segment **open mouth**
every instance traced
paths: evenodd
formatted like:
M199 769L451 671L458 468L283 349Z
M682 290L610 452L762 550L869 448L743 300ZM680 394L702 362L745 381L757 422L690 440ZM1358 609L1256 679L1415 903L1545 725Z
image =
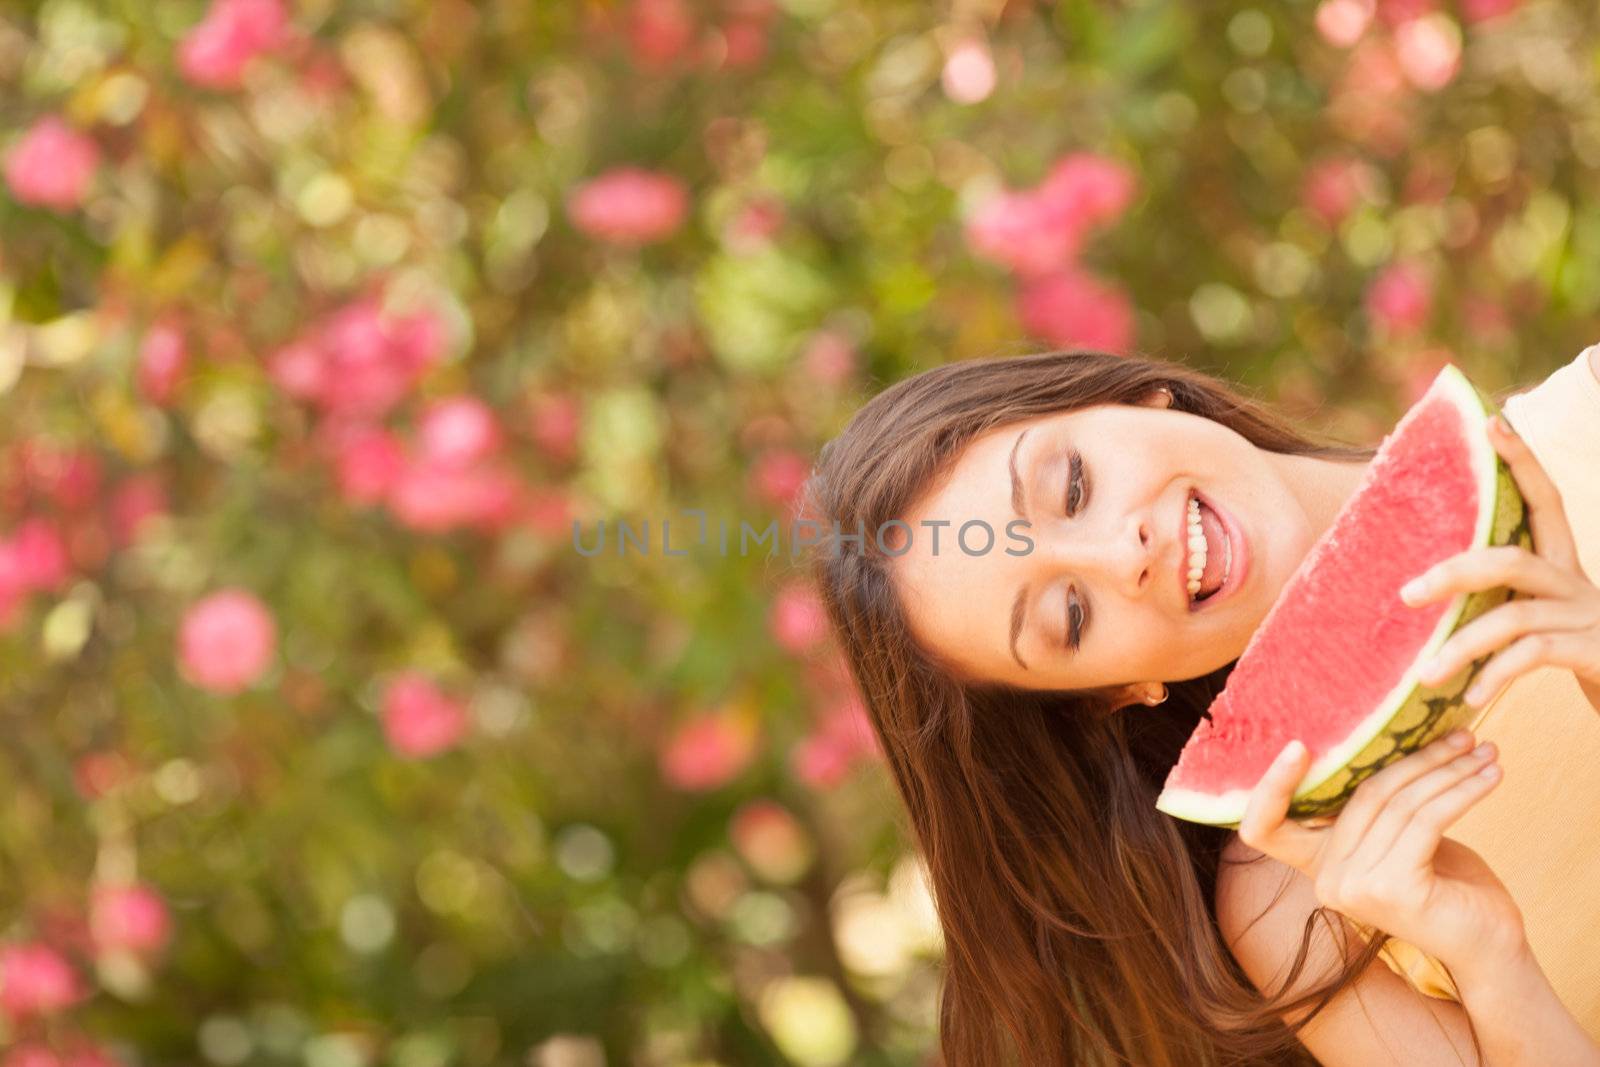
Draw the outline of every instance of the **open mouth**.
M1193 491L1186 504L1184 534L1183 578L1186 595L1192 608L1209 600L1226 587L1232 564L1232 547L1222 519Z

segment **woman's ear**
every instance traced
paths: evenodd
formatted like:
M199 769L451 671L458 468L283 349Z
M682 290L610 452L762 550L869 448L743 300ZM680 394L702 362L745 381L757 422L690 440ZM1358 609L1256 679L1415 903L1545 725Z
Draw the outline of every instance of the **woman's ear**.
M1124 686L1112 692L1109 698L1113 709L1120 711L1126 708L1136 711L1145 706L1155 706L1165 701L1168 694L1165 685L1157 683L1150 686Z
M1172 404L1172 392L1167 386L1160 386L1150 391L1139 403L1143 406L1162 408L1170 408Z

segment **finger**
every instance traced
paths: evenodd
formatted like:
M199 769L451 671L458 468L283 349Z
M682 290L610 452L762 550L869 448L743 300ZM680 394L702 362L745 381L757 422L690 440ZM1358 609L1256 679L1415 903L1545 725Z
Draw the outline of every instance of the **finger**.
M1437 796L1453 788L1463 779L1476 774L1485 763L1492 763L1498 753L1492 742L1485 742L1469 752L1463 753L1417 778L1395 793L1374 820L1370 828L1353 850L1350 857L1352 864L1362 868L1371 868L1385 856L1412 820Z
M1519 490L1528 506L1534 544L1539 554L1562 566L1570 567L1577 558L1576 550L1561 494L1524 440L1511 428L1502 414L1490 420L1489 437L1498 454L1506 460Z
M1466 701L1474 707L1483 706L1506 685L1528 671L1541 666L1555 666L1569 668L1581 677L1600 678L1600 650L1592 633L1577 631L1540 631L1521 638L1492 658L1465 694Z
M1505 775L1498 762L1490 762L1434 798L1412 818L1387 855L1386 862L1397 864L1402 869L1413 869L1430 863L1447 829L1477 802L1490 793Z
M1600 626L1600 610L1577 601L1545 598L1518 598L1501 605L1476 618L1449 638L1436 654L1418 669L1418 679L1428 685L1439 685L1476 660L1507 646L1520 637L1539 631L1566 631L1588 629Z
M1453 731L1387 766L1359 785L1340 813L1327 846L1330 856L1348 856L1366 835L1378 814L1395 794L1416 779L1445 764L1471 747L1473 737L1468 730Z
M1237 832L1242 842L1298 870L1308 873L1324 838L1331 831L1306 827L1285 817L1295 789L1307 770L1309 755L1304 745L1296 740L1287 744L1251 792Z
M1574 588L1572 570L1516 544L1479 547L1469 549L1438 562L1401 586L1399 596L1402 602L1413 607L1448 596L1506 585L1535 596L1559 599L1571 596Z

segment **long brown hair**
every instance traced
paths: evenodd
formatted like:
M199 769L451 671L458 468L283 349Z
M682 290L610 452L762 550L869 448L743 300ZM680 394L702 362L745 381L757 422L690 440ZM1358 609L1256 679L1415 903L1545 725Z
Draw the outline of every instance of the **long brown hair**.
M1232 670L1233 662L1197 679L1169 683L1166 703L1118 715L1107 691L1049 692L963 682L943 670L912 638L874 532L899 519L973 438L1004 424L1103 403L1135 404L1165 386L1173 408L1217 421L1267 451L1353 461L1372 458L1375 449L1309 440L1265 406L1208 375L1176 363L1083 350L951 362L895 384L873 397L821 451L804 494L804 512L829 530L812 559L813 578L866 706L928 870L946 950L940 1026L943 1059L953 1066L1129 1064L1145 1067L1316 1063L1294 1035L1375 960L1388 937L1378 930L1337 975L1293 998L1282 997L1304 968L1316 920L1338 925L1339 914L1320 907L1308 917L1294 967L1273 998L1263 997L1240 968L1218 930L1212 904L1221 852L1230 830L1179 821L1154 809L1155 798L1176 756Z

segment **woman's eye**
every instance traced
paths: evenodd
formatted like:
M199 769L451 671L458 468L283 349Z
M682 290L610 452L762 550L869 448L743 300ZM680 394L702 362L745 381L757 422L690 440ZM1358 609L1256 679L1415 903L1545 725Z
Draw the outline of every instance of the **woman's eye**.
M1069 476L1066 507L1066 513L1069 517L1075 514L1081 503L1082 460L1079 454L1073 452L1069 464Z
M1069 593L1067 617L1068 621L1068 647L1075 652L1079 647L1081 641L1083 612L1078 603L1075 593Z

